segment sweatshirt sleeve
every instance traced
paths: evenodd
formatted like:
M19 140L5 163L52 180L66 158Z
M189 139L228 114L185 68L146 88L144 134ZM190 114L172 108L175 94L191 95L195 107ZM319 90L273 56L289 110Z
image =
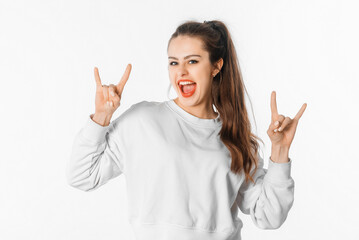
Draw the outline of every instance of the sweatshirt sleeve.
M77 134L73 143L71 155L66 167L66 177L69 185L75 188L85 191L91 191L96 189L107 182L123 173L124 164L123 159L123 148L118 140L118 136L119 132L114 124L116 120L111 122L108 126L102 126L93 121L91 117L95 114L90 114L85 125Z
M275 163L269 158L268 170L263 168L263 160L258 154L259 160L258 167L253 179L255 183L248 181L246 184L245 180L239 190L236 200L237 203L242 212L251 216L252 220L257 227L263 229L277 229L283 224L287 217L289 211L293 205L294 197L294 181L290 174L292 160L289 157L289 162L285 163Z

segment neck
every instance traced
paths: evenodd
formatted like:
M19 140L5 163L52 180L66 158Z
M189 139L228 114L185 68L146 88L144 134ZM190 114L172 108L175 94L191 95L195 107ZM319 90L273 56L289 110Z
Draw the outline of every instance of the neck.
M206 119L214 119L219 115L213 110L212 103L211 101L210 101L206 103L200 104L193 106L183 106L180 102L178 97L174 99L174 101L175 103L187 112L199 118Z

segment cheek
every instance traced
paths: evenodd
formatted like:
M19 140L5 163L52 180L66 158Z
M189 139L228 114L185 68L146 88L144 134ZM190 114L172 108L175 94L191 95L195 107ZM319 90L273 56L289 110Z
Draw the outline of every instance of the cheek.
M210 87L211 85L210 73L209 73L207 69L203 69L202 71L198 72L197 77L198 82L200 83L201 87L206 89Z
M170 82L173 88L176 89L177 85L176 87L176 76L170 72L169 73Z
M168 71L168 75L171 83L173 83L175 81L175 77L173 73L170 71Z
M208 81L211 75L210 70L209 72L209 67L207 66L203 66L200 68L196 69L196 76L202 81Z

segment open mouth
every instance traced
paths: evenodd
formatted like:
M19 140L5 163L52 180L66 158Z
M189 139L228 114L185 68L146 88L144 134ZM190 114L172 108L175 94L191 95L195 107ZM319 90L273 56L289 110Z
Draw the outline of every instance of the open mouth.
M179 84L178 83L182 96L187 97L188 97L192 96L196 89L196 83L192 81L180 81Z
M180 88L183 93L188 93L195 90L196 86L196 83L191 83L193 84L181 85L180 84Z

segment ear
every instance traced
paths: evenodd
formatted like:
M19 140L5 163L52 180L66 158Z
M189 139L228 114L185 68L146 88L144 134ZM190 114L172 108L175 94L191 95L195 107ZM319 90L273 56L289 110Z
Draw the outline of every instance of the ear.
M221 57L215 64L215 68L213 72L213 75L217 75L220 71L223 65L223 60Z

